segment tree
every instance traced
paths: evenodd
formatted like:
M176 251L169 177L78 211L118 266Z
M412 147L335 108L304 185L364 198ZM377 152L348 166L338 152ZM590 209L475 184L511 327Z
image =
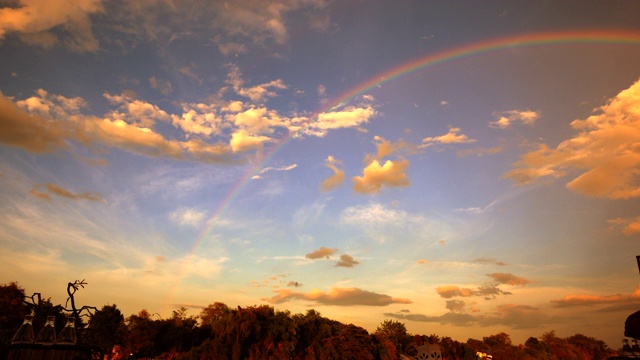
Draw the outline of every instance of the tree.
M123 345L127 336L127 328L124 319L124 317L116 305L105 305L92 316L89 324L91 331L94 345L100 347L104 353L110 353L114 345L118 344Z
M15 332L23 322L24 316L28 314L29 310L27 306L23 301L25 298L25 290L19 286L17 282L13 282L0 285L0 345L8 345L10 342Z
M408 346L411 342L411 338L408 334L404 323L394 320L385 320L377 328L375 334L380 335L386 338L393 343L397 350L398 354L402 354L405 350L406 352Z

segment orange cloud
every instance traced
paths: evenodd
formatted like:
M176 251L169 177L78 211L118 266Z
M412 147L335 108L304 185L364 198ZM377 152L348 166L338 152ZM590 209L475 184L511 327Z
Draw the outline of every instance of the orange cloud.
M633 218L619 218L608 220L608 222L613 228L617 228L622 227L622 234L629 236L635 234L640 233L640 216Z
M599 295L581 295L577 294L567 295L564 298L556 300L551 300L552 304L557 307L568 307L585 306L608 305L622 304L632 302L630 303L636 304L640 299L640 287L631 294Z
M339 160L334 159L332 156L328 156L328 157L325 161L325 166L330 169L334 172L331 176L323 180L319 187L323 191L330 191L344 182L344 171L337 167L342 164Z
M514 286L519 285L523 286L531 282L530 280L507 273L493 273L486 275L492 278L497 282L501 284L512 285Z
M405 172L410 162L405 159L401 159L395 162L388 160L382 165L376 160L372 161L363 171L363 176L352 177L354 182L353 191L363 194L371 194L380 192L383 186L392 187L407 187L410 183Z
M51 152L57 149L66 147L65 138L68 134L63 129L60 122L49 121L39 116L31 115L25 112L17 106L9 99L0 95L0 129L0 142L7 145L19 147L32 152L39 153L44 153Z
M347 254L340 255L340 259L336 264L337 267L348 267L350 268L356 265L360 264L360 262L356 261L353 257Z
M276 296L262 300L277 304L293 300L301 300L312 301L324 305L347 306L385 306L396 303L399 304L408 304L412 302L408 299L400 298L394 298L388 295L376 293L356 288L332 288L329 292L325 292L315 289L308 293L296 292L287 289L279 290Z
M89 51L96 51L100 48L93 34L91 28L90 15L104 10L100 1L88 0L76 0L71 7L66 0L34 0L18 2L21 6L0 8L0 42L7 34L14 33L20 35L20 39L28 44L49 48L58 42L58 37L49 31L54 28L66 32L70 36L65 36L65 43L69 49L80 52Z
M637 145L640 141L640 81L638 81L609 100L607 104L595 109L595 114L584 120L574 120L570 126L579 132L576 136L562 142L554 149L542 144L536 149L521 156L520 160L514 164L514 168L503 176L512 180L519 185L526 184L542 177L558 178L566 175L570 170L579 171L579 175L565 184L568 189L585 195L615 199L628 199L640 196L640 189L637 185L639 177L638 169L640 165L640 149Z
M460 128L450 127L449 132L443 135L435 137L427 137L422 140L422 147L426 147L431 146L435 144L457 144L472 143L477 141L473 139L469 139L467 135L459 134L461 130Z
M106 201L99 194L87 192L76 194L57 185L50 183L45 184L45 185L49 193L62 197L74 200L85 200L101 202ZM48 200L50 199L50 195L46 193L40 192L35 188L31 190L31 194L39 198Z
M327 259L332 255L338 251L338 249L330 249L326 247L321 247L319 249L305 255L306 258L311 259L316 259L327 258Z
M436 288L436 292L443 298L447 299L455 297L464 297L483 296L487 299L492 299L499 295L511 295L511 292L506 292L500 289L495 285L487 286L481 286L476 289L463 288L453 285L444 285Z

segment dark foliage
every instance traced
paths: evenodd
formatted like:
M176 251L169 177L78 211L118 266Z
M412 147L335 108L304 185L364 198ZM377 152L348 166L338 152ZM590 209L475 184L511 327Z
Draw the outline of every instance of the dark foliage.
M304 314L291 314L287 311L278 311L267 305L231 308L217 301L203 309L199 316L188 316L186 307L175 310L171 318L163 319L144 310L125 319L116 305L106 305L92 315L85 340L110 354L114 345L120 345L122 358L155 358L185 360L226 359L230 360L251 359L291 359L295 360L336 359L393 360L403 355L416 356L418 347L427 344L439 344L444 359L475 360L477 352L492 354L495 360L559 360L601 360L617 354L602 341L580 334L564 338L557 337L554 331L544 333L539 337L529 337L524 344L514 345L509 335L503 332L479 339L469 339L464 343L439 335L410 335L404 324L394 320L384 320L373 334L353 324L344 324L324 317L314 310L309 310ZM25 301L25 292L16 282L0 286L0 348L8 345L13 334L21 324L24 316L33 310L36 314L33 328L40 329L47 315L56 315L56 327L59 332L64 324L64 308L38 296L38 301ZM80 320L81 328L85 324Z

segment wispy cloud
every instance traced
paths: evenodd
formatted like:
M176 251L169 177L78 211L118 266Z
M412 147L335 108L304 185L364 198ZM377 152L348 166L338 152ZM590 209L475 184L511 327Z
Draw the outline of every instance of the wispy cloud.
M320 185L320 189L323 191L329 191L342 184L345 178L344 171L338 167L342 165L341 161L337 160L332 156L328 156L325 162L325 166L333 171L333 174L329 177L323 180Z
M49 200L51 194L61 197L73 200L85 200L99 202L104 202L105 200L102 196L96 193L88 192L74 193L64 188L52 183L48 183L43 185L38 185L31 190L31 194L37 197L37 198ZM44 187L48 193L44 193L39 190Z

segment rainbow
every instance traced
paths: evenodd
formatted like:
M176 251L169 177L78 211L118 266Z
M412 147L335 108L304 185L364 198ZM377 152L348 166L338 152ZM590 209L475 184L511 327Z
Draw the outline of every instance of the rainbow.
M554 45L585 44L594 45L608 44L627 45L640 45L640 31L610 30L575 30L571 31L528 33L506 37L486 40L467 44L417 58L384 71L351 88L324 104L311 118L315 119L321 113L328 112L345 105L355 98L381 85L406 76L417 71L456 60L509 49L525 47L536 47ZM193 256L205 239L209 237L216 224L245 185L269 162L271 158L285 146L295 134L289 134L278 142L278 144L265 154L248 169L216 209L197 238L190 253ZM178 284L173 291L177 291Z

